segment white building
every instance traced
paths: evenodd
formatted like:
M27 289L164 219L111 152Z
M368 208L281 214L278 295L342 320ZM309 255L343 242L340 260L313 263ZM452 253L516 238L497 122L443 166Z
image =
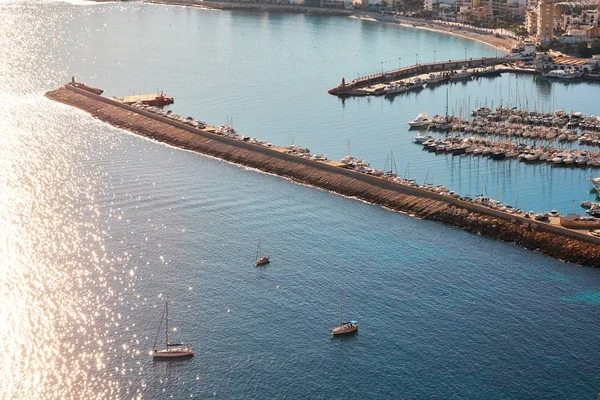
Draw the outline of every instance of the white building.
M432 10L436 8L447 8L456 7L457 5L457 0L424 0L424 8L428 10Z

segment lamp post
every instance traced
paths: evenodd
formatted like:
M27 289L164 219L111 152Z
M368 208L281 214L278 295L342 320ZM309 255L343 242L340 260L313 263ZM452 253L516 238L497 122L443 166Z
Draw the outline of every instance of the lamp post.
M436 61L436 50L434 50L434 65Z
M401 67L401 57L398 58L399 62L399 70Z
M464 47L465 53L465 61L467 58L467 47L466 46Z
M415 54L416 58L416 65L418 65L418 53Z

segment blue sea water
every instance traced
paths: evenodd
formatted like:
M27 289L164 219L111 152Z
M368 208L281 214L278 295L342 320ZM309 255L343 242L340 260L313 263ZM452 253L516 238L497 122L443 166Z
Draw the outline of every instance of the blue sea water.
M417 152L403 123L423 108L445 107L445 89L394 99L351 99L343 103L325 93L345 73L379 68L377 60L397 61L436 48L436 57L459 58L465 47L472 56L490 55L496 50L458 38L366 21L315 16L211 11L135 3L95 4L19 2L0 5L0 15L5 24L0 46L9 50L0 60L0 138L0 226L2 337L1 398L370 398L567 399L594 398L600 390L598 330L600 279L596 271L551 259L536 253L430 221L425 221L204 156L166 146L101 123L82 112L45 99L41 95L74 75L112 95L147 92L159 86L177 99L171 109L218 124L232 115L238 130L284 145L289 139L340 158L346 153L346 140L351 139L354 153L373 161L393 150L397 159L410 159L413 174L434 170L440 183L478 187L483 172L507 197L516 186L530 208L544 207L548 196L571 205L563 186L586 190L580 170L547 170L439 157ZM164 301L169 301L171 338L191 343L197 356L182 362L153 362L148 353L154 344ZM552 86L554 93L574 93L572 102L555 94L554 98L588 113L595 87L586 85ZM484 97L511 80L510 76L452 87L453 97ZM328 331L339 321L339 289L344 288L344 317L360 321L359 334L334 340ZM258 239L273 259L267 268L253 267ZM526 91L540 87L530 79Z

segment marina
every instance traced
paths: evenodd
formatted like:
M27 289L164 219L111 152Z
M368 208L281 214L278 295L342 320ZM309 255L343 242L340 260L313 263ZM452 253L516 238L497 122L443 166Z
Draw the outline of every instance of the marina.
M45 95L50 98L86 110L104 121L168 143L293 179L297 181L330 190L347 196L356 197L400 211L410 212L422 217L459 225L463 225L475 215L488 215L495 218L492 230L479 228L480 232L507 240L509 233L519 231L518 236L510 236L510 240L516 240L526 247L533 246L527 241L534 238L535 246L550 255L554 254L583 264L596 265L600 262L600 250L598 238L585 231L568 229L560 225L560 219L546 224L532 224L530 216L511 208L494 208L485 203L450 195L448 191L438 191L419 186L415 181L403 178L392 172L388 173L375 169L350 155L339 163L331 163L324 156L315 158L309 155L308 150L292 151L262 142L255 143L225 134L214 129L191 126L179 117L166 117L157 113L126 105L81 89L70 83ZM557 244L569 241L569 252L562 251ZM498 223L505 227L500 235L497 230ZM573 251L574 247L582 251Z
M495 77L439 82L393 96L335 97L324 92L343 76L435 60L494 56L495 48L457 36L416 29L376 21L274 12L221 11L134 2L103 3L19 1L1 6L5 55L0 61L2 170L0 219L5 234L1 242L5 317L4 341L10 368L3 368L0 397L29 399L62 398L229 398L394 398L579 399L597 395L600 375L593 360L600 359L595 332L600 284L597 268L582 268L561 254L585 252L579 241L546 232L574 210L584 215L599 202L592 180L600 175L594 167L551 167L546 163L428 152L411 143L413 137L444 136L446 131L410 129L407 123L423 112L471 119L470 110L488 104L596 115L597 87L582 79L556 79L507 72ZM163 87L176 103L159 108L77 99L78 108L44 98L74 75L108 99ZM155 363L150 351L164 349L169 340L191 344L195 357ZM333 339L331 331L339 322L340 287L344 290L342 322L360 321L359 333ZM254 268L259 238L272 266ZM165 302L168 306L168 339L163 325L153 344ZM555 143L539 140L539 144L574 150L579 141ZM448 131L449 135L501 141L507 139ZM585 228L574 230L598 237L599 229ZM503 218L511 207L527 213ZM44 351L22 353L33 344ZM511 141L533 145L528 138Z

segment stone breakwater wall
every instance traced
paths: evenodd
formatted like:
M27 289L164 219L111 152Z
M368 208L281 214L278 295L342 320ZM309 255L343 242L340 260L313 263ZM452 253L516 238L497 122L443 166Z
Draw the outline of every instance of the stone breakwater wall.
M123 104L69 85L45 93L48 98L80 109L107 123L174 146L194 151L291 179L295 181L366 201L394 210L409 213L419 217L438 221L495 238L511 242L529 249L537 250L549 256L588 266L600 266L600 240L585 233L548 225L486 208L477 204L469 203L450 197L327 164L305 159L270 148L248 143L194 128L185 124Z

